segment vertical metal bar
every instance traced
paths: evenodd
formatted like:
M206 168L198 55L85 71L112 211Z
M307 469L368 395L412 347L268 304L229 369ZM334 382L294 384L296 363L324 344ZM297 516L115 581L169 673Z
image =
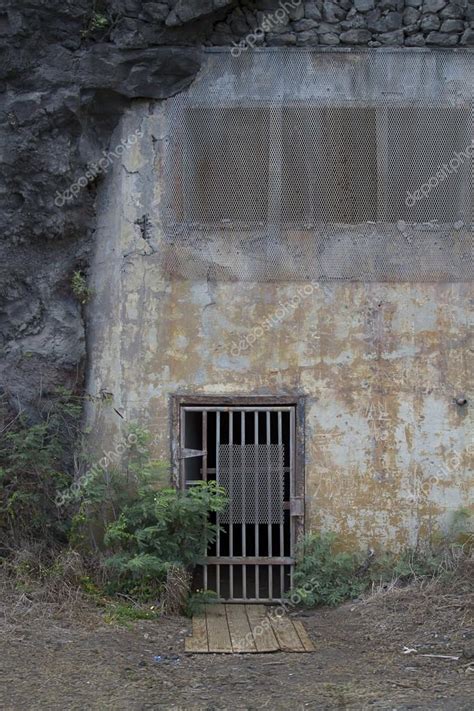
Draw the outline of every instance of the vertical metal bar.
M255 480L255 530L254 534L255 538L255 556L259 557L259 506L258 502L259 480L259 469L258 446L258 419L259 415L258 411L255 411L254 416L254 435L255 457L255 468L254 472ZM255 566L255 598L259 600L259 567L257 563Z
M201 447L203 451L207 452L207 413L204 409L202 412L202 440ZM202 480L207 482L207 453L202 458ZM205 563L204 568L204 590L208 590L208 567ZM207 546L206 548L205 555L207 555Z
M177 484L178 488L184 489L186 488L185 473L185 469L186 459L179 459L179 465L178 480ZM186 414L183 408L181 408L180 413L180 448L183 449L185 448L185 430Z
M272 525L270 521L271 503L271 464L270 455L271 433L271 423L270 418L271 416L269 410L266 413L266 433L267 455L267 503L268 505L267 514L268 554L269 558L272 557ZM271 600L273 596L273 580L272 582L273 572L271 564L268 565L268 596Z
M279 461L279 473L278 471L279 480L282 484L282 490L280 520L279 528L280 536L279 554L282 558L284 555L284 517L283 510L284 488L283 459L283 453L282 446L283 442L282 437L282 412L278 411L278 431ZM280 566L280 597L283 597L284 591L284 567L282 563Z
M296 428L295 411L293 407L290 412L290 473L290 502L295 495L295 454ZM295 553L295 544L296 518L290 516L290 556L293 557ZM293 589L293 580L294 564L291 564L290 571L290 589Z
M202 449L205 453L202 457L202 477L203 481L207 482L208 477L207 468L208 461L207 448L207 426L208 422L207 415L208 415L207 411L203 410L202 415Z
M245 478L246 471L245 452L245 411L241 411L241 435L242 455L241 459L242 469L242 475L241 480L243 489L242 494L242 554L245 558L247 554L246 545L246 502L247 488ZM247 595L247 588L246 567L245 563L242 567L242 581L243 599L246 599Z
M220 412L216 412L216 480L219 480L219 469L220 463L219 459L220 439ZM216 593L218 598L220 598L220 566L218 563L216 566ZM218 530L217 536L216 549L217 556L220 556L220 533ZM220 516L218 513L216 516L216 523L219 528L220 526Z
M233 455L232 451L233 439L233 413L230 409L228 416L229 438L229 496L230 500L229 505L229 555L232 559L234 555L233 536L234 531L233 514ZM229 565L229 593L230 599L234 599L234 569L232 564Z

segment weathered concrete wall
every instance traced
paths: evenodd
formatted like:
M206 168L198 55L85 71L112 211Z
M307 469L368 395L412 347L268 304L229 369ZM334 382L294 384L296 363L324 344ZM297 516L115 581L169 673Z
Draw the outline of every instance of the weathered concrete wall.
M307 527L338 530L349 544L400 547L428 536L435 528L448 526L453 512L469 503L471 483L469 461L472 450L472 427L468 404L459 406L455 398L469 397L472 368L472 348L469 341L469 299L473 294L469 284L255 283L168 280L161 267L162 144L168 134L164 106L145 103L126 115L112 144L140 130L144 136L124 152L122 162L114 167L100 196L98 230L92 285L96 293L89 307L89 394L112 393L104 405L90 404L89 419L100 450L113 449L124 421L116 412L149 428L155 437L157 456L170 457L170 396L176 393L261 395L296 394L306 396L305 446L306 508ZM144 228L143 214L152 215L150 230Z

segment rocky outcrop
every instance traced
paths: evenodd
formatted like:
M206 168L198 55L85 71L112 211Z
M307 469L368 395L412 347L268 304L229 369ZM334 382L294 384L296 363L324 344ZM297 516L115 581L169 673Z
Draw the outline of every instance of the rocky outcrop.
M124 107L137 98L161 99L183 90L193 79L200 66L191 47L147 47L140 49L116 46L102 28L90 28L89 3L23 3L20 10L12 4L1 18L0 28L8 43L3 45L0 64L2 86L1 141L2 162L0 190L1 205L0 222L0 330L1 334L0 383L11 405L29 409L38 396L45 395L57 386L81 387L85 355L83 307L71 291L71 278L75 270L87 270L89 250L94 232L94 197L96 184L104 170L88 179L90 162L100 160L109 145L110 135ZM77 186L77 193L71 194L71 186Z
M0 295L1 360L0 383L12 403L27 407L39 393L45 394L58 384L81 385L85 351L82 307L69 289L73 270L87 270L89 249L94 235L94 190L104 171L93 167L108 149L111 132L125 106L138 99L162 99L183 90L192 81L200 66L195 48L204 45L229 45L238 53L256 45L306 46L474 46L474 3L463 0L314 0L171 0L155 2L136 0L20 0L6 0L0 13L1 152L0 201Z

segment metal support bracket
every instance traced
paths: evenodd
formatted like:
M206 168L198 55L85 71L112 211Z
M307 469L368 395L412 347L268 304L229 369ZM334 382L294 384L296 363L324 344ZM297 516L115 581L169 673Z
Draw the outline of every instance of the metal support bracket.
M188 448L180 448L178 455L178 459L183 459L201 456L207 456L207 450L200 450Z
M293 497L290 502L290 516L295 517L304 516L304 501L303 497Z

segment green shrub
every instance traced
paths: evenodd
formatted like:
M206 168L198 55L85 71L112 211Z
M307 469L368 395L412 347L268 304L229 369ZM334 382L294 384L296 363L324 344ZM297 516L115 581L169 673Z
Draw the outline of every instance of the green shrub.
M292 599L299 599L302 604L309 607L320 605L327 605L334 606L348 599L354 598L360 595L368 583L359 576L361 561L357 555L345 552L335 552L336 535L330 533L320 534L311 533L306 535L302 541L297 547L297 561L294 574L294 589L291 594Z
M164 463L151 458L149 447L151 437L150 433L134 423L130 423L121 439L122 444L125 443L125 452L116 455L115 459L109 461L107 467L101 468L95 461L95 466L88 466L76 484L76 488L68 492L72 505L70 509L72 513L70 537L70 544L85 551L92 549L103 550L103 536L108 525L117 519L122 508L136 497L138 489L150 487L155 489L169 481L168 466Z
M79 426L82 409L82 399L65 390L60 390L44 403L36 421L31 423L24 414L13 416L4 428L0 444L0 538L12 549L27 541L43 541L46 546L54 541L65 542L68 523L64 512L57 509L55 499L57 491L65 488L72 480L73 459L72 454L79 435Z
M165 581L167 570L173 565L191 568L202 559L207 546L216 538L217 526L209 522L209 512L222 511L227 502L223 489L214 482L200 482L184 492L171 488L165 488L157 491L149 479L145 478L138 487L135 498L124 505L115 520L107 526L104 541L110 553L105 563L119 575L124 589L136 589L138 583L150 588Z
M387 583L405 585L417 579L452 576L463 561L467 560L472 550L472 519L468 511L460 510L453 514L452 524L448 532L444 534L438 533L428 545L405 549L398 553L383 552L377 555L371 554L364 560L362 556L352 553L337 551L337 536L331 533L317 534L308 534L297 547L297 559L294 575L294 589L288 595L292 602L309 607L320 605L336 605L346 600L356 598L371 586L387 587Z

